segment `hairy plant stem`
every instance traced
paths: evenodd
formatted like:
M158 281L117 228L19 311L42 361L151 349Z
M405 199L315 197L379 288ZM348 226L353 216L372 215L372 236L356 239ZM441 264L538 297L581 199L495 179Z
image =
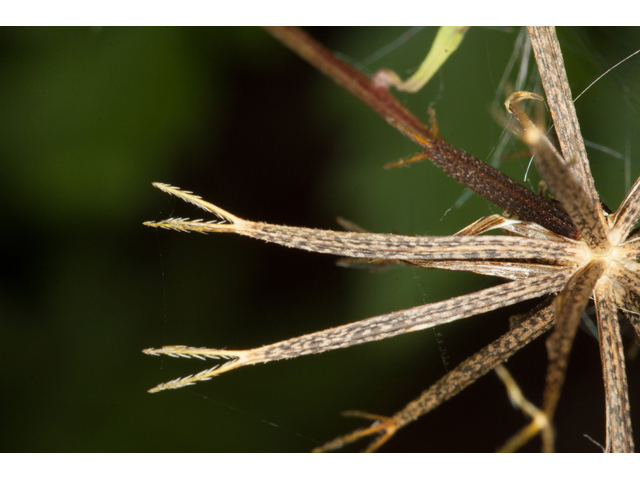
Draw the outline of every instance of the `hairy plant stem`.
M560 235L571 238L578 238L579 234L568 215L496 169L441 139L436 137L430 129L400 103L387 89L384 85L378 85L375 80L368 77L340 59L301 30L294 27L266 27L268 32L316 68L362 101L402 133L422 147L430 160L454 179L479 195L524 220L536 223Z

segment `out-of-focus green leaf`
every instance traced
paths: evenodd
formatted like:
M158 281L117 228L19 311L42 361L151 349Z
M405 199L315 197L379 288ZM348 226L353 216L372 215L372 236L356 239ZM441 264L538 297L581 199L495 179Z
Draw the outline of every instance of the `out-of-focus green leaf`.
M402 81L399 76L393 72L388 70L383 70L383 83L393 86L399 90L412 93L419 91L432 77L440 68L451 54L456 50L462 41L469 27L463 26L443 26L439 30L427 56L414 75L405 81Z

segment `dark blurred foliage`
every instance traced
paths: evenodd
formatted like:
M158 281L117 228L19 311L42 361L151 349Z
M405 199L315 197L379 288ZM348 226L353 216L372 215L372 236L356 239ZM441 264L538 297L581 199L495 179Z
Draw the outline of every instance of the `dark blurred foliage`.
M500 210L474 195L459 208L452 208L465 190L428 163L386 172L381 165L414 153L416 148L378 117L258 29L94 28L0 29L0 165L2 217L0 285L0 331L3 338L0 424L4 451L304 451L363 424L358 420L341 418L339 412L356 409L385 415L395 412L459 362L508 330L508 317L532 306L522 305L439 328L327 354L244 368L195 386L151 395L145 391L158 383L205 369L210 363L143 356L141 349L171 344L234 348L249 348L398 309L466 293L495 284L498 280L466 274L396 268L380 272L335 267L335 259L227 235L189 235L144 228L141 222L175 216L201 218L203 213L150 187L153 180L191 190L242 218L318 228L338 228L333 217L340 215L374 232L450 235L480 216ZM472 29L459 49L422 93L398 96L425 119L428 104L435 106L442 135L455 145L487 160L503 129L491 114L493 100L505 98L497 89L519 29ZM447 404L402 431L384 447L391 451L492 451L527 422L510 404L500 383L492 373ZM586 139L638 158L640 56L624 64L589 90L576 105ZM597 451L584 433L604 443L604 404L597 343L586 331L579 333L558 418L558 449ZM560 32L574 96L612 65L640 47L638 29L575 29ZM357 65L406 31L401 28L361 28L353 29L310 29L310 33ZM507 364L530 400L540 403L546 362L544 344L540 339ZM606 203L615 209L626 192L624 161L590 149L596 183ZM369 73L386 66L406 77L424 56L436 32L427 28L383 58L362 67ZM638 362L630 359L628 368L635 425L640 425ZM522 182L528 159L505 161L501 168ZM630 181L640 173L637 160L631 162ZM507 154L524 148L512 141Z

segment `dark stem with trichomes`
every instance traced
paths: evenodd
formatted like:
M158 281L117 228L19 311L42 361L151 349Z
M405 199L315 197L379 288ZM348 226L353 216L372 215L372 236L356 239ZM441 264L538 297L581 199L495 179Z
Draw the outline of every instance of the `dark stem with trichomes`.
M376 84L375 77L371 79L350 65L341 60L297 27L265 27L269 32L281 42L363 102L401 132L424 149L425 153L430 160L454 179L479 195L524 220L537 223L556 233L569 238L578 238L579 233L566 214L496 169L463 151L434 136L431 130L412 113L405 108L388 90L384 84Z

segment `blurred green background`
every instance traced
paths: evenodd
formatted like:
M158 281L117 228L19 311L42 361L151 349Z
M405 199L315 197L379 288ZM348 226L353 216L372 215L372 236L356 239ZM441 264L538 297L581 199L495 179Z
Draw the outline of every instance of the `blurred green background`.
M369 110L257 28L14 28L0 30L0 165L2 217L0 287L0 333L3 339L0 423L4 451L305 451L363 424L338 415L348 409L391 415L459 362L508 330L508 317L528 308L519 306L428 331L330 353L242 369L188 388L150 395L145 391L157 384L207 368L211 363L144 356L142 349L174 344L236 349L250 348L376 315L489 287L498 280L466 274L397 268L379 272L335 267L335 259L227 235L188 235L142 227L142 221L178 216L202 219L202 212L152 188L151 182L165 182L191 191L239 216L272 223L334 229L339 215L375 232L450 235L480 216L501 211L475 196L458 203L465 190L428 162L387 172L382 165L415 152L417 148ZM491 112L504 99L504 89L515 84L523 56L513 50L521 30L472 28L458 51L421 93L398 97L424 119L428 105L435 107L442 135L453 144L489 162L503 132ZM492 373L446 405L398 433L384 448L390 451L493 451L527 421L511 407L498 378ZM596 84L576 103L584 134L590 141L638 159L640 122L639 55ZM586 331L579 333L558 418L558 449L598 451L583 433L604 444L604 404L597 343ZM435 29L379 28L315 29L308 32L369 74L384 66L405 77L421 62L435 34ZM638 29L575 29L560 32L574 96L614 63L640 48ZM604 201L615 210L640 166L590 148L593 172ZM507 364L531 402L540 403L546 360L543 341L536 342ZM628 361L634 422L640 426L639 362ZM528 157L500 162L500 168L522 182ZM526 88L536 88L534 64L531 59L522 74ZM378 52L402 35L411 37L380 58ZM513 155L524 147L508 139L503 155Z

